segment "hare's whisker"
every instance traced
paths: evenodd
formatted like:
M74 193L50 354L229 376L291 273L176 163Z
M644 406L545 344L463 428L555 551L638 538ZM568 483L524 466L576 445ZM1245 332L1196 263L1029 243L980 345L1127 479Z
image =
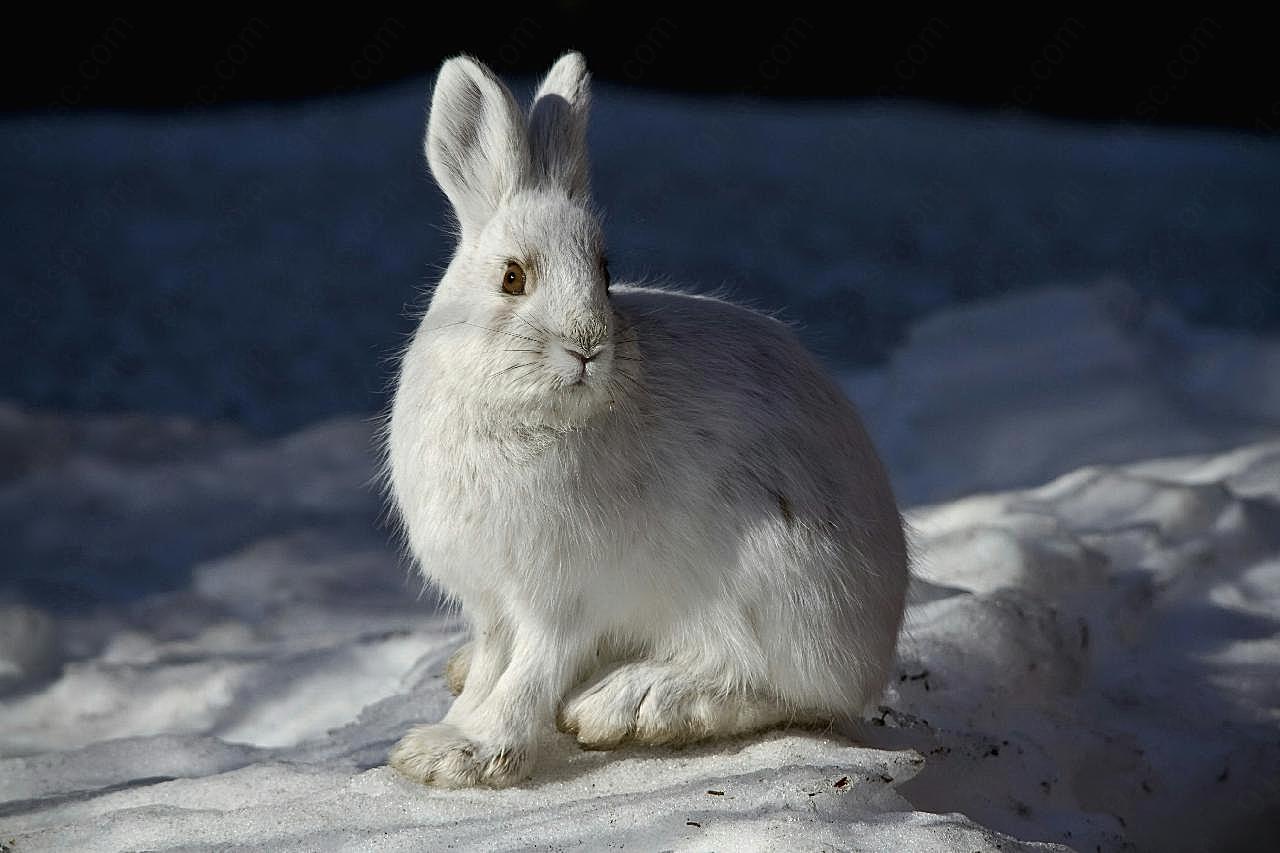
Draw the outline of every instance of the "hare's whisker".
M494 333L507 335L516 338L528 341L537 344L541 342L533 338L503 330L489 327L464 321L458 321L464 324L470 326Z
M537 363L531 363L527 365L530 369L516 374L511 377L513 380L517 379L521 379L531 375L537 372Z
M536 332L548 338L553 336L543 327L524 317L519 314L513 314L516 318L530 327Z
M614 373L632 383L633 386L638 390L643 391L643 387L640 383L637 378L633 376L624 370L619 369Z
M458 325L464 324L468 321L462 320L458 320L452 322L440 324L440 325L432 327L425 327L421 330L424 332L430 332L448 328Z
M536 363L534 362L528 362L524 363L509 366L490 375L491 378L501 375L521 367L527 367Z

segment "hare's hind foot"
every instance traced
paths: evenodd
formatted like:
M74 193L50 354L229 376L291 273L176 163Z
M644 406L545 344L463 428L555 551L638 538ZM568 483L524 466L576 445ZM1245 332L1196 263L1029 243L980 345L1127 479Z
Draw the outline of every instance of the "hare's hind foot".
M564 700L558 720L561 730L573 733L585 749L610 749L627 740L648 744L680 745L711 738L733 736L798 722L813 722L787 710L771 699L738 693L723 695L693 681L676 666L659 663L637 662L620 665L574 691Z

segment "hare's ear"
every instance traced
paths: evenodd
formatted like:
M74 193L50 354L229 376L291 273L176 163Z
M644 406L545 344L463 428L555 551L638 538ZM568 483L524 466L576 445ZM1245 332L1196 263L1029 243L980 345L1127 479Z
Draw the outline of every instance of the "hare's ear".
M586 137L590 95L590 79L582 54L570 51L558 60L541 83L533 101L529 122L532 163L538 179L559 184L574 197L586 197L589 193L589 166Z
M529 172L526 133L519 108L507 87L484 65L466 56L449 59L441 68L433 93L425 143L426 154L432 174L452 204L462 228L464 239L482 229L505 198L527 180Z

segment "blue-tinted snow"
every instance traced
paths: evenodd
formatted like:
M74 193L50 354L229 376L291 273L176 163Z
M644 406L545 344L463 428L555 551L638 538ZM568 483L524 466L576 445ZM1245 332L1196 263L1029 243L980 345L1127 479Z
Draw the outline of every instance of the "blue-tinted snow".
M841 367L882 363L913 321L947 306L998 293L1117 277L1196 321L1259 329L1280 326L1280 141L1206 131L1085 126L881 102L811 103L676 97L598 86L591 137L597 201L603 206L616 276L658 277L730 294L793 319L828 362ZM0 396L58 408L161 411L237 421L256 431L279 432L334 414L374 411L384 404L388 363L413 325L407 314L448 257L447 213L422 163L420 145L429 81L418 79L385 91L338 99L156 116L38 116L0 121L0 245L5 261L0 271Z

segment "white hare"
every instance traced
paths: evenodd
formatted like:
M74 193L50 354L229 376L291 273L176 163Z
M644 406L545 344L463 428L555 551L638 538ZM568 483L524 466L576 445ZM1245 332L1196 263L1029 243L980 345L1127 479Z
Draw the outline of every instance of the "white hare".
M435 85L425 145L431 171L452 204L460 227L458 246L403 361L388 428L387 457L391 489L409 546L423 573L461 606L474 638L449 664L450 683L462 691L442 722L415 727L393 748L391 764L412 779L443 786L508 785L530 775L538 740L558 722L586 747L607 748L623 742L674 743L857 715L883 690L900 626L908 571L902 524L886 474L853 408L786 326L762 314L710 297L610 282L598 218L590 203L586 144L589 80L582 56L569 52L546 75L527 116L488 68L465 56L446 61Z

